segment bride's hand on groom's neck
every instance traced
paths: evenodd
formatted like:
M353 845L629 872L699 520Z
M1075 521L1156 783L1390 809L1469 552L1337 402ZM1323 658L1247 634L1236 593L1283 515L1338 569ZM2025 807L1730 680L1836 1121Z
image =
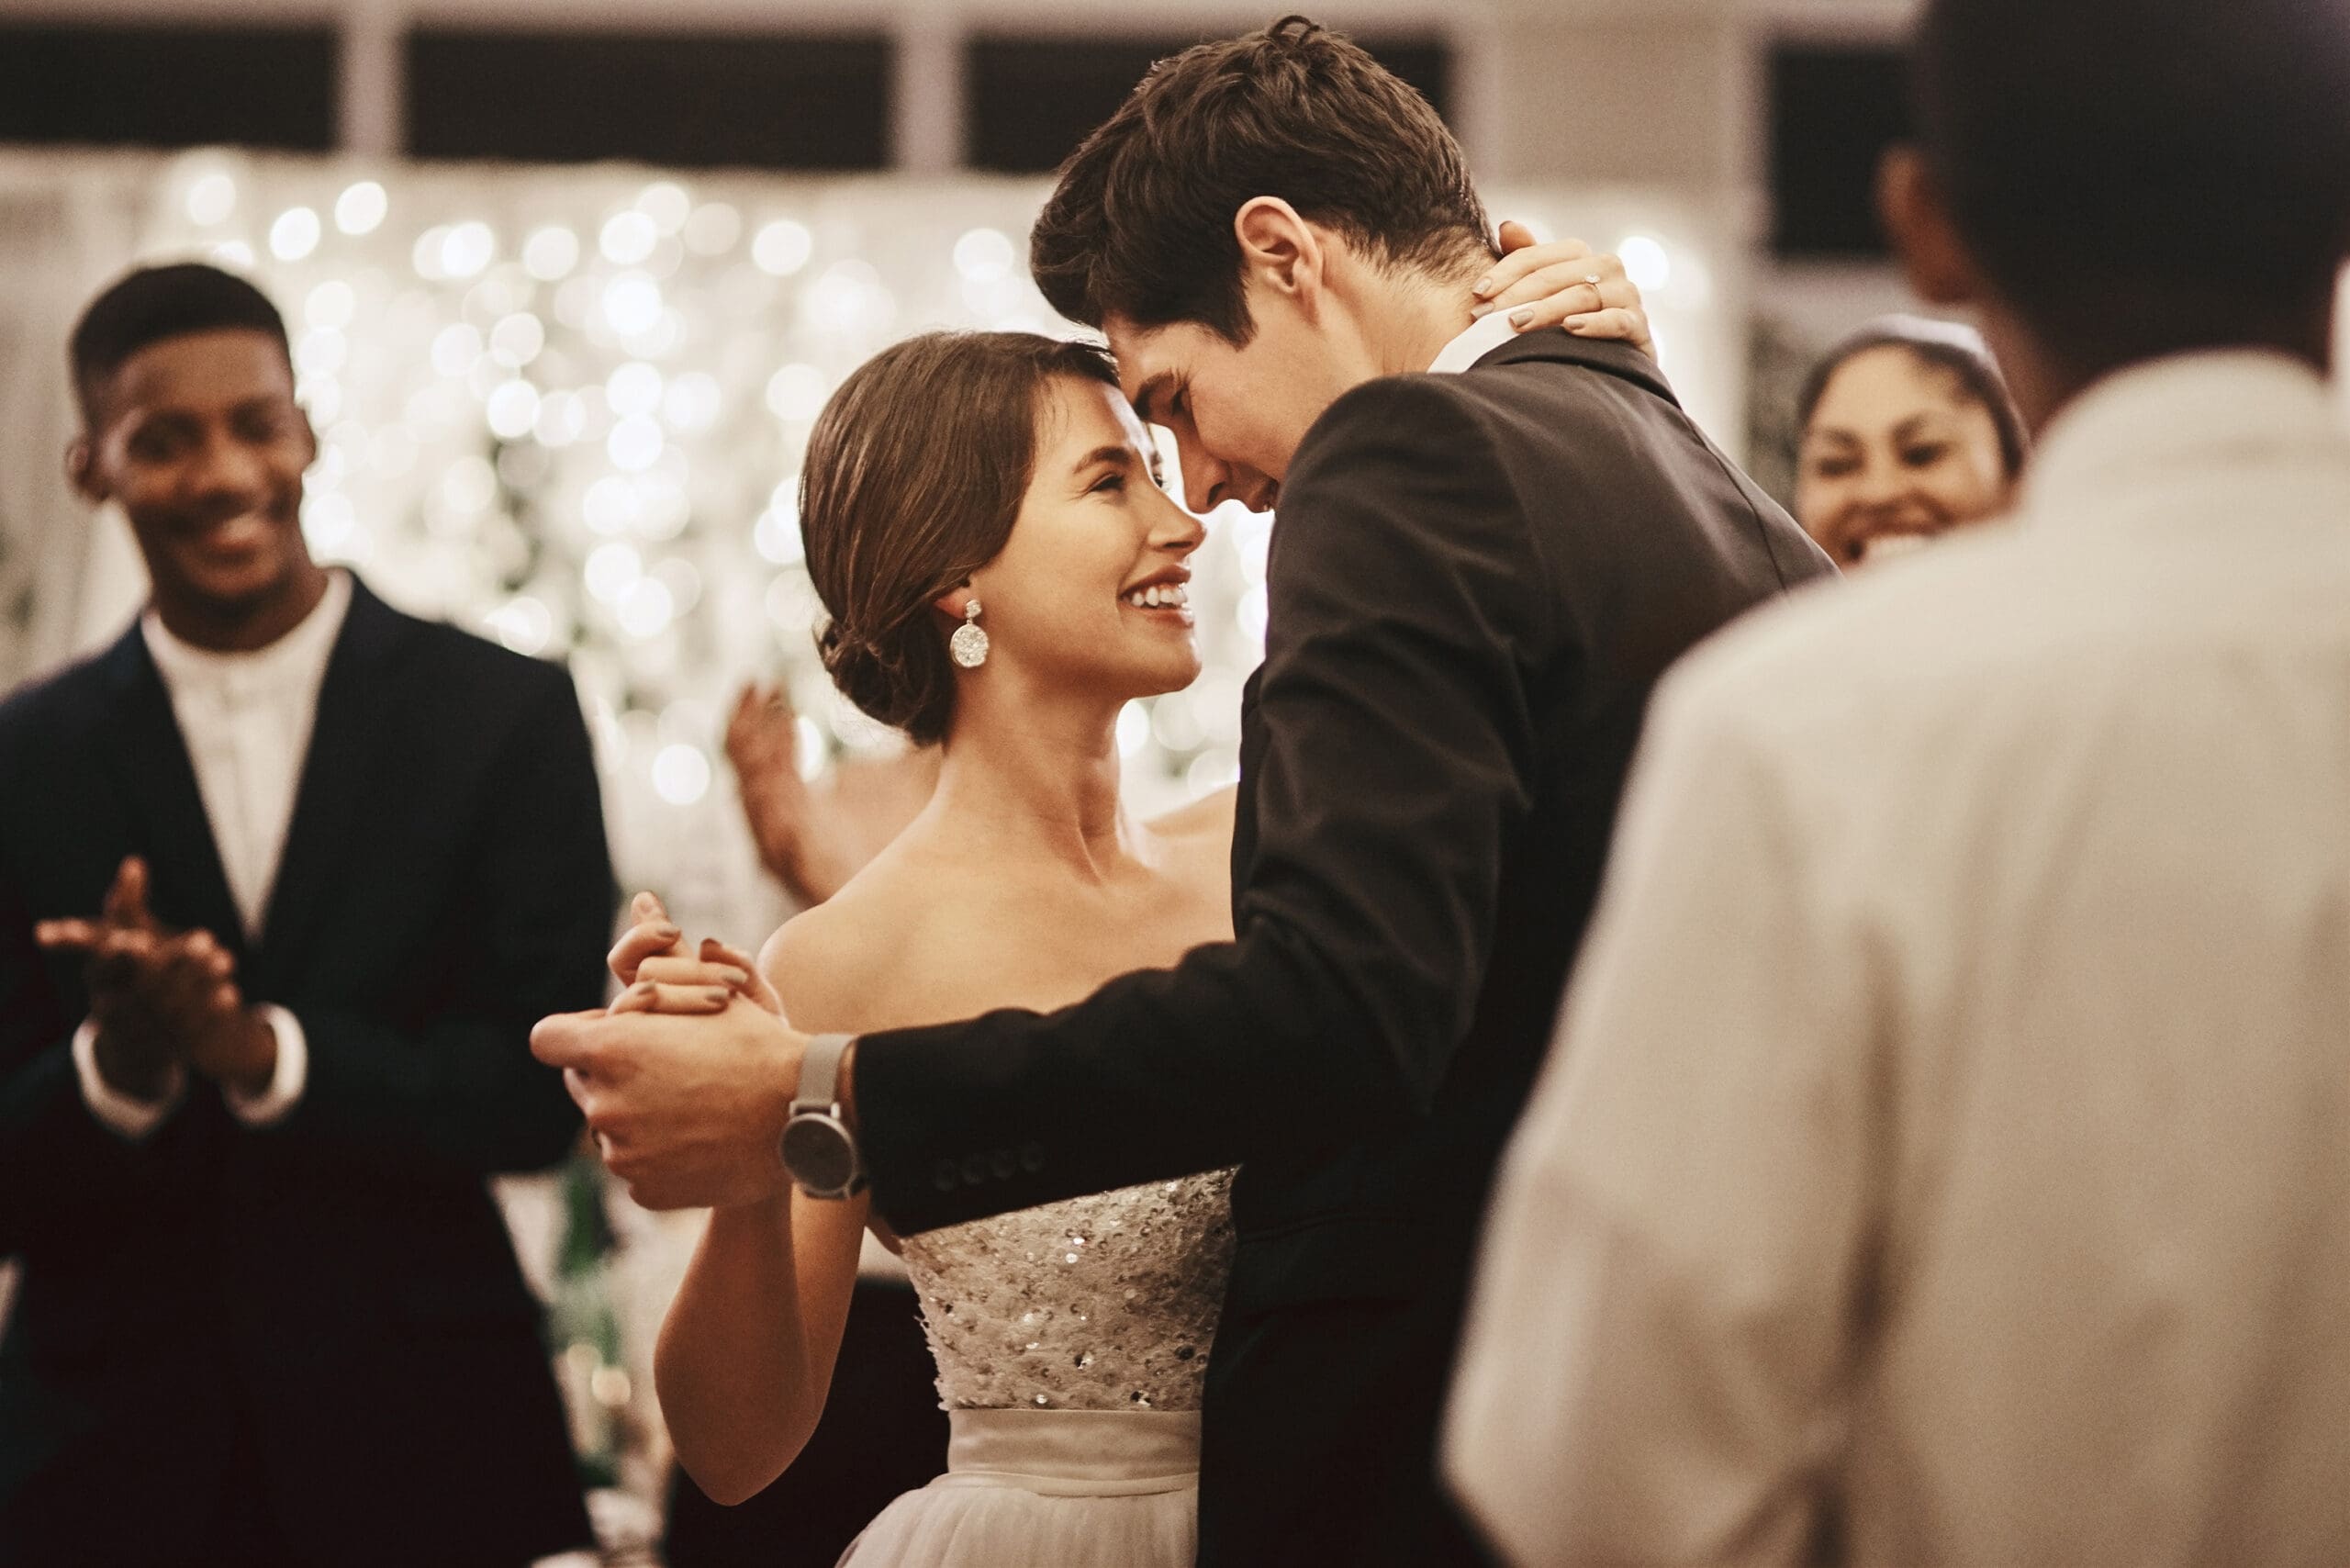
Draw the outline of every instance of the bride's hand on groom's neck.
M1481 318L1496 310L1508 310L1513 327L1520 333L1556 325L1579 337L1623 341L1654 359L1656 353L1642 295L1617 255L1597 252L1576 239L1539 242L1528 226L1511 219L1499 226L1501 257L1473 286L1472 315Z

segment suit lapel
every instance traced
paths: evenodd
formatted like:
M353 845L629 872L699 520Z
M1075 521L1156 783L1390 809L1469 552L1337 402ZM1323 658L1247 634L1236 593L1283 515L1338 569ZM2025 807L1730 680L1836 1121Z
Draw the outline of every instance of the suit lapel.
M353 577L352 601L324 676L289 827L264 919L263 946L270 972L280 979L295 973L308 953L321 911L347 860L367 786L379 766L383 694L404 625L402 619Z
M246 943L184 736L139 624L135 623L104 656L102 665L107 695L106 717L100 726L110 764L131 811L133 848L147 861L151 875L151 906L160 921L178 928L203 927L241 955Z
M1235 916L1241 892L1248 885L1253 866L1257 837L1257 812L1253 785L1261 773L1264 739L1258 711L1262 664L1247 678L1242 693L1242 726L1238 762L1242 772L1237 794L1230 863Z

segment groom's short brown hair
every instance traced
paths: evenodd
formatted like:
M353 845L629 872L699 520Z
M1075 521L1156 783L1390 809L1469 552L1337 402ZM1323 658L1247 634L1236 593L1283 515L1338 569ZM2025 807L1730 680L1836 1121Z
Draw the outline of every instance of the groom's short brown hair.
M1195 321L1240 344L1252 334L1233 218L1251 197L1275 196L1393 265L1438 269L1492 256L1488 225L1458 145L1426 99L1346 38L1295 15L1241 39L1199 45L1158 64L1066 163L1030 238L1030 270L1046 297L1063 316L1098 328L1113 313L1148 327Z

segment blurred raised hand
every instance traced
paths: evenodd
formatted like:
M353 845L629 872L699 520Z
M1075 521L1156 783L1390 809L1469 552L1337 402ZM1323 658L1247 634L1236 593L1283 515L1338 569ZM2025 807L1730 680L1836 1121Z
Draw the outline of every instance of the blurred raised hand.
M744 687L727 727L724 748L737 773L744 812L761 860L800 903L812 905L828 900L863 863L850 847L848 832L833 809L832 798L812 792L800 771L798 719L781 685Z
M753 684L741 692L726 732L725 748L736 771L745 815L762 862L803 907L827 902L926 805L935 783L940 755L934 746L884 758L840 760L819 785L811 786L801 775L798 718L781 687Z

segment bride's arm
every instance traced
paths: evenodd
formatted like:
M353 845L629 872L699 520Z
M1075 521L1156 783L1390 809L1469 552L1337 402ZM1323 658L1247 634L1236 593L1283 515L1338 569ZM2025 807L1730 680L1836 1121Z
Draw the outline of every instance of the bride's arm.
M823 1407L852 1294L867 1200L817 1201L796 1193L763 1204L713 1210L690 1267L663 1325L655 1357L655 1388L680 1462L712 1500L732 1505L757 1494L785 1471L810 1440Z
M794 1461L812 1434L824 1405L854 1289L868 1199L813 1200L796 1193L761 1204L714 1210L660 1334L655 1362L656 1390L680 1462L708 1495L724 1505L739 1502L765 1488ZM829 1028L837 1018L827 997L811 995L834 966L813 949L824 945L804 915L776 934L759 963L770 980L791 974L796 989L786 996L792 1016Z

